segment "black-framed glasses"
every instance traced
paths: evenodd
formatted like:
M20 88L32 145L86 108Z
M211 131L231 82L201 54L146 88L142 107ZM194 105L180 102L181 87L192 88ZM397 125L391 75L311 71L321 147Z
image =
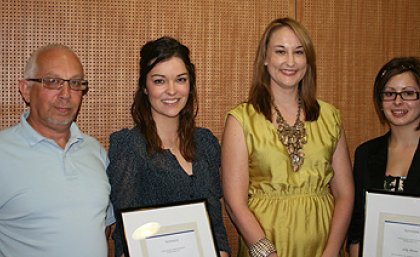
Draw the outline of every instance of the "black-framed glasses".
M419 99L419 96L420 92L414 91L403 91L399 92L391 91L385 91L381 92L381 97L383 101L392 101L396 100L397 96L400 96L402 100L407 101L414 101Z
M87 91L88 87L88 82L87 80L79 79L69 79L69 80L58 78L42 78L38 79L34 78L25 79L28 81L32 81L40 83L42 83L43 86L48 89L57 90L61 89L64 85L65 82L68 82L68 84L72 90L77 91Z

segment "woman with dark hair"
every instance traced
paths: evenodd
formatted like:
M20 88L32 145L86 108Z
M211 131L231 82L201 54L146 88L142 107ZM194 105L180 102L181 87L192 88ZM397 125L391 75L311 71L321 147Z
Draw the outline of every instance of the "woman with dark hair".
M220 200L222 196L219 171L220 165L220 146L216 137L207 129L196 127L195 120L197 109L197 96L194 64L191 62L188 48L173 38L163 37L154 41L150 41L143 46L140 53L140 72L139 83L134 99L131 111L135 127L131 129L124 129L111 135L109 154L110 163L107 170L111 185L111 199L115 210L173 204L201 199L206 199L209 214L215 234L217 244L222 256L227 256L230 251L225 228L223 223ZM123 252L122 244L122 231L121 224L117 223L117 227L113 236L116 243L116 256L120 256Z
M316 98L316 65L314 48L308 33L302 25L288 17L272 21L266 29L260 41L254 65L254 73L248 101L237 106L229 112L222 141L222 182L225 195L226 208L241 237L239 255L255 257L266 256L320 257L332 256L336 257L343 253L342 248L351 215L353 199L353 185L350 160L339 111L331 105Z
M420 131L420 59L415 57L401 57L392 59L382 67L376 77L373 92L373 101L381 123L388 125L390 130L384 135L370 140L360 145L356 150L354 164L355 202L353 214L349 229L347 242L349 247L351 257L361 256L364 231L365 191L369 189L391 191L399 194L420 195L420 151L419 147Z

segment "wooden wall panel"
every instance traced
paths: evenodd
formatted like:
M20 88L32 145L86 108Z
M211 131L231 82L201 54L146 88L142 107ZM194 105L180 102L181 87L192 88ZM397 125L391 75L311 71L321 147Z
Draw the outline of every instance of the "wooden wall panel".
M318 56L318 94L320 98L332 103L341 110L346 128L351 154L359 143L384 132L385 128L380 125L374 112L371 97L372 86L375 74L382 64L392 57L402 55L420 55L420 1L416 0L204 0L159 1L155 0L69 0L65 1L47 0L2 0L0 7L1 16L0 49L1 75L0 80L0 129L17 123L24 106L17 89L17 81L21 79L25 61L33 50L47 43L62 43L73 47L82 59L92 89L85 99L78 120L79 124L84 131L96 137L107 147L109 134L124 127L132 127L129 111L138 76L139 48L147 41L165 35L175 36L191 48L193 60L197 67L199 106L198 124L209 128L220 138L226 111L247 97L252 70L252 65L258 40L266 24L274 18L285 16L297 17L308 29L314 41ZM233 226L227 222L234 250L236 249L236 237Z
M420 1L413 0L297 0L297 17L309 30L314 41L317 52L318 76L318 97L327 100L340 108L343 118L352 157L355 149L360 143L382 134L388 129L380 124L375 112L372 99L373 84L375 77L381 66L393 57L411 55L420 56L420 18L418 14L420 7Z
M0 6L1 18L0 60L1 66L0 89L0 129L10 126L19 121L20 114L25 107L18 92L17 83L22 77L24 65L31 52L40 46L50 43L61 43L71 46L81 57L91 88L83 103L78 122L82 130L98 138L101 143L108 147L108 138L111 133L124 127L132 127L132 122L129 112L133 94L137 85L139 53L140 48L145 42L165 35L174 36L191 48L193 61L196 65L199 103L198 125L210 128L220 139L227 110L245 99L248 93L254 56L260 35L268 22L275 18L288 15L295 12L294 0L180 0L176 1L140 0L69 0L65 1L47 0L3 0ZM232 247L235 253L237 245L237 236L234 228L225 216Z
M259 36L267 23L276 17L285 16L291 7L288 1L254 0L191 0L169 1L104 0L86 1L77 0L63 1L8 0L1 3L1 102L0 128L7 127L17 122L24 105L17 91L17 82L22 76L23 67L27 58L34 49L45 44L55 42L66 44L74 48L83 61L91 88L83 104L78 120L83 130L97 137L107 147L109 133L132 125L129 110L138 77L139 48L146 42L164 35L174 36L191 48L193 60L197 67L199 106L198 124L212 129L219 138L223 128L224 116L227 110L247 96L255 51Z

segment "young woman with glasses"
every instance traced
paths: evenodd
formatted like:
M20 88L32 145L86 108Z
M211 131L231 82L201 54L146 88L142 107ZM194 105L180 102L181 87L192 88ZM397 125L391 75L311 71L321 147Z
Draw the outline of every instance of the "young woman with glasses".
M374 105L381 122L388 125L390 130L385 135L368 141L362 144L356 149L354 167L355 195L354 209L348 235L348 244L351 257L361 256L364 222L365 190L371 189L391 191L403 194L420 195L420 151L419 147L420 129L420 103L419 99L420 85L420 59L415 57L404 57L393 59L383 66L376 77L373 92Z

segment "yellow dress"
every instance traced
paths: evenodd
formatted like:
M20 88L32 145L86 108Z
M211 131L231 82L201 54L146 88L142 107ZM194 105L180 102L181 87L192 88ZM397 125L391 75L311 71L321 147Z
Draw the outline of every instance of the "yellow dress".
M333 177L332 158L341 133L341 118L338 110L326 102L318 101L320 105L320 115L317 121L305 122L308 142L303 146L305 157L304 162L299 171L294 172L286 149L280 141L277 132L277 128L260 113L257 113L251 104L243 103L237 106L229 112L240 122L244 132L249 158L249 207L257 218L265 232L266 237L274 243L277 249L279 257L317 257L321 256L327 240L334 206L334 200L329 187L329 183ZM245 257L249 256L247 247L241 239L238 256Z

